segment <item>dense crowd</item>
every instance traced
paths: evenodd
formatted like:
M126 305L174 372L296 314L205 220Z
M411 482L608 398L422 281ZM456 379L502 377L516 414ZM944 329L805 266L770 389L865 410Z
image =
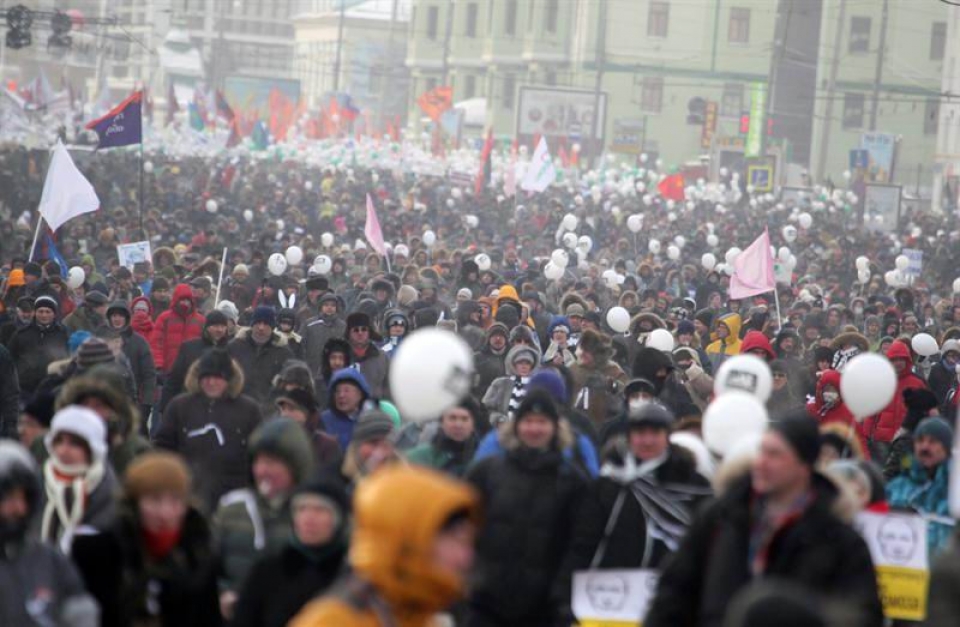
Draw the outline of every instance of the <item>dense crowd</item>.
M659 193L660 168L614 164L572 176L541 194L507 197L498 183L473 194L473 182L358 164L310 165L292 155L197 157L149 154L142 211L138 194L139 162L132 152L100 153L76 157L103 202L100 211L70 221L31 251L46 156L10 147L0 152L0 259L4 279L0 344L0 580L24 582L0 587L0 623L12 625L205 626L424 625L436 618L471 627L571 625L574 572L610 569L654 569L661 578L643 625L769 625L771 602L811 625L882 625L884 617L871 555L850 521L857 512L909 511L927 518L932 577L927 624L957 624L960 581L948 493L960 377L960 301L952 287L960 262L955 216L905 213L888 234L865 226L854 193L828 186L785 201L747 188L737 174L724 172L716 184L689 180L680 202ZM412 333L437 326L470 348L474 364L469 392L428 421L412 420L392 385L391 365ZM757 357L773 382L764 406L765 433L741 454L716 449L702 428L725 364L743 354ZM766 227L779 259L777 292L739 300L729 298L731 248L749 245ZM859 355L883 355L897 375L888 406L856 419L840 384L844 371ZM376 209L389 254L377 254L365 237L368 197ZM924 252L920 275L889 274L905 248ZM151 257L121 266L116 246L144 240L151 243ZM933 351L917 348L928 335L937 342Z

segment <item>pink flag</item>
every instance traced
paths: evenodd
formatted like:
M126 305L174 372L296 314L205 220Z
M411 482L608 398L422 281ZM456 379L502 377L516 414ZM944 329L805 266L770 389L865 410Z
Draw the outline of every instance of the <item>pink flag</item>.
M763 233L746 249L741 252L733 262L735 271L730 282L729 295L731 299L739 300L776 290L776 282L773 257L770 250L769 232L766 228Z
M369 192L366 197L366 221L364 233L368 242L377 253L385 257L387 256L386 248L380 226L372 199Z

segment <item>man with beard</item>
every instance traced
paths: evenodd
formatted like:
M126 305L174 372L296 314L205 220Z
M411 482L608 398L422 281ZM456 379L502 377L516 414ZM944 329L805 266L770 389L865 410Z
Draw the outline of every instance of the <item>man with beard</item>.
M491 383L496 379L505 375L505 359L508 348L509 331L503 323L494 323L486 330L486 341L482 350L475 355L476 368L476 384L473 391L473 396L479 398L483 397Z
M149 297L154 314L158 316L169 308L171 296L169 281L163 277L159 276L153 279Z
M271 307L263 305L255 309L248 332L244 334L238 333L237 337L229 343L227 350L230 355L240 366L244 375L243 393L251 397L259 403L264 404L268 402L273 379L281 371L283 364L294 356L283 338L273 332L277 324L275 310Z

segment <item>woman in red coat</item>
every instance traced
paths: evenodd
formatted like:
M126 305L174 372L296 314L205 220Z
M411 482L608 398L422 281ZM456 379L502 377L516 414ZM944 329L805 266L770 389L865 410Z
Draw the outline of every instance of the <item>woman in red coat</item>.
M840 387L841 373L831 369L823 372L817 384L814 400L807 404L808 413L822 426L836 423L853 429L860 444L865 457L869 460L866 432L864 428L864 424L856 420L843 401Z
M182 343L188 340L199 338L202 334L205 320L203 316L197 312L191 288L185 284L178 284L174 291L170 309L164 312L157 318L151 336L150 343L157 370L165 374L173 366Z

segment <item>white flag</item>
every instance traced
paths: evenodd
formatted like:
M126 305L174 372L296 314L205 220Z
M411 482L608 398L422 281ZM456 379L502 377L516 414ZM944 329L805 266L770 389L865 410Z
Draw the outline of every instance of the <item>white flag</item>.
M547 145L545 138L541 137L523 180L521 183L521 188L526 191L537 192L542 192L551 184L556 180L556 170Z
M93 187L77 168L65 146L58 140L52 155L43 189L38 211L54 232L66 222L75 217L95 211L100 207L100 202Z

